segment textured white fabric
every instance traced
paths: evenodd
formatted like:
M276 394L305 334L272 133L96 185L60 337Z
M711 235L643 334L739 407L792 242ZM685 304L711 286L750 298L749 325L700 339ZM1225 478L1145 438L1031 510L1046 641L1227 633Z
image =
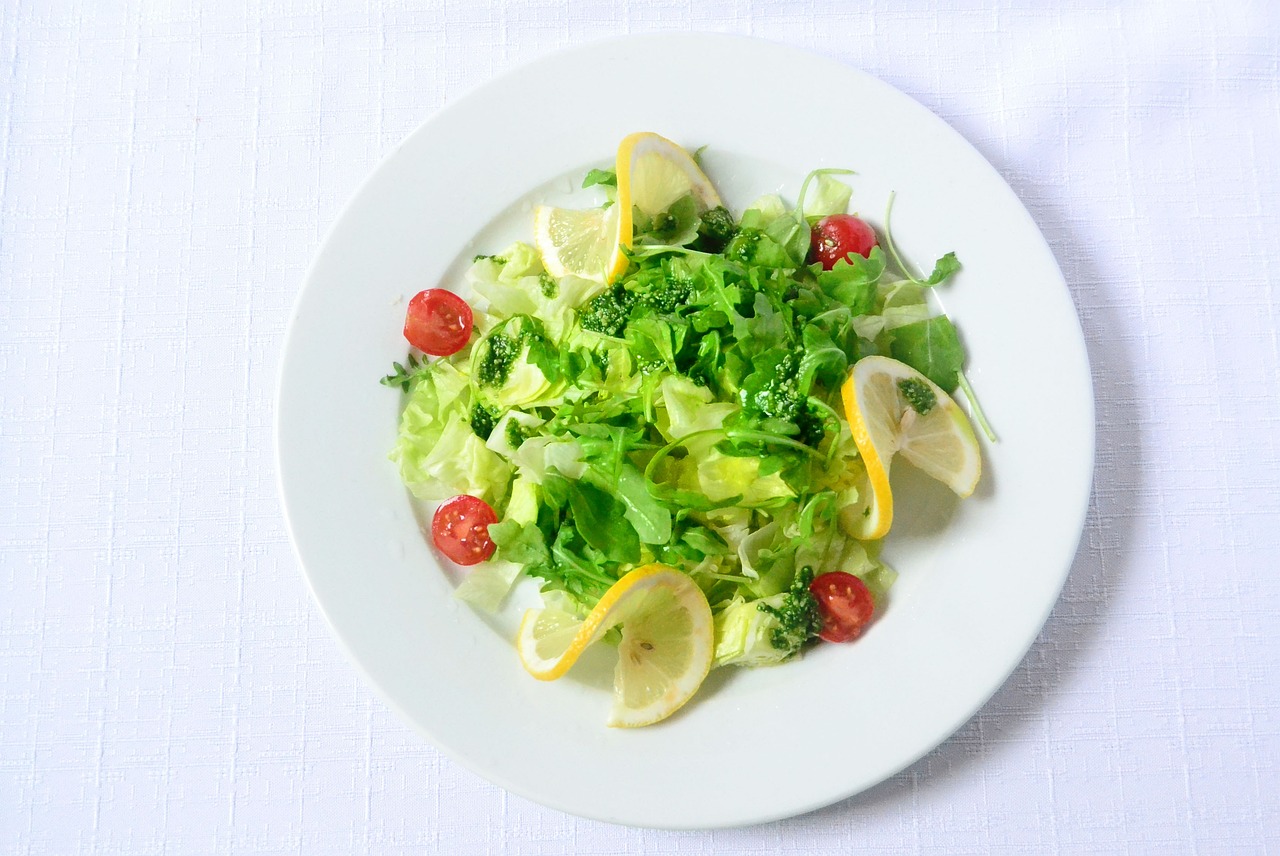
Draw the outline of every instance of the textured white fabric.
M1275 852L1280 849L1280 358L1276 332L1280 319L1280 12L1274 3L1113 2L997 3L684 0L546 2L90 2L7 0L0 11L0 825L0 853L503 853L510 854ZM666 28L729 31L787 41L866 69L914 96L960 129L1014 186L1051 242L1077 300L1093 364L1100 427L1095 497L1066 592L1030 655L989 705L951 740L904 773L853 800L782 824L713 833L657 833L579 820L511 796L439 756L375 699L341 654L306 592L286 539L274 486L270 430L275 371L288 310L320 237L363 176L427 115L499 71L559 48L602 36ZM787 751L777 736L750 751Z

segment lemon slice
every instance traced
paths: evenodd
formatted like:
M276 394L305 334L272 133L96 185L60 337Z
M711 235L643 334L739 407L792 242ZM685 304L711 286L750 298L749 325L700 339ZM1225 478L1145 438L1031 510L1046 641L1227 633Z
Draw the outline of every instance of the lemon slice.
M865 466L869 500L857 519L845 521L851 535L864 540L883 537L892 526L893 500L889 480L890 465L895 454L899 454L933 478L943 482L962 498L971 495L981 475L981 454L968 418L950 396L926 377L901 361L874 355L856 362L841 392L851 432Z
M629 135L620 144L616 155L617 202L604 209L577 210L540 206L535 210L535 244L545 269L556 278L572 275L600 282L611 282L626 270L628 261L624 250L630 247L633 231L633 205L650 217L663 213L685 195L693 194L702 211L722 204L712 184L693 159L683 148L656 134L646 132Z
M655 133L643 132L629 135L620 142L616 158L617 190L618 207L622 210L622 233L630 238L632 205L651 218L663 213L684 196L692 194L703 211L723 204L713 185L688 152L673 142Z
M670 716L696 692L711 667L713 651L713 619L704 593L687 575L666 566L651 565L629 572L608 590L584 621L555 608L528 610L522 622L515 642L523 665L533 677L551 681L564 675L587 647L601 638L610 629L621 624L619 658L614 677L614 701L608 725L619 727L636 727L650 724Z
M573 210L539 205L535 211L535 245L547 272L558 279L570 275L600 282L608 282L624 271L628 262L620 247L629 241L631 231L630 216L626 217L625 243L619 222L619 206L613 205L606 209Z

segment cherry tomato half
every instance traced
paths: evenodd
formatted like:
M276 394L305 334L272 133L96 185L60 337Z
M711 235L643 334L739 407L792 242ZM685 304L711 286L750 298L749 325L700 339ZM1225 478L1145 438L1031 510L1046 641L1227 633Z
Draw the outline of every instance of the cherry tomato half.
M816 600L823 622L820 638L830 642L844 642L858 637L874 613L874 599L862 579L848 573L837 571L825 573L815 578L808 588Z
M855 253L867 258L877 243L875 232L866 222L852 215L830 215L818 221L811 230L811 244L808 263L821 263L823 270L831 270L837 262Z
M496 548L488 533L488 527L498 521L494 509L481 499L468 495L460 495L447 500L439 506L432 520L432 535L435 546L450 559L460 565L474 565L491 557Z
M469 341L473 328L473 314L470 306L460 297L447 290L434 288L422 291L413 297L408 305L404 334L410 344L427 354L438 356L448 356L462 349Z

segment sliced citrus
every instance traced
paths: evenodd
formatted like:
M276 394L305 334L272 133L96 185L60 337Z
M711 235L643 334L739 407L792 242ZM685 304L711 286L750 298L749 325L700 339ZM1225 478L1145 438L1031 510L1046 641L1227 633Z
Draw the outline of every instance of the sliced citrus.
M626 217L625 242L620 227L619 206L613 205L603 209L575 210L539 205L535 212L535 244L545 269L556 278L572 275L600 282L608 282L625 270L628 262L620 246L629 243L631 230L630 217Z
M687 152L676 144L656 134L646 132L629 135L620 143L616 157L617 203L602 209L577 210L540 206L535 210L535 243L546 271L557 278L570 275L610 283L627 269L628 261L625 251L631 244L633 232L633 205L650 218L662 213L683 197L692 194L702 210L720 205L721 201L710 181Z
M687 575L666 566L650 565L629 572L608 590L585 620L553 608L528 610L522 622L515 642L523 665L533 677L551 681L564 675L586 649L613 627L621 625L619 658L614 677L614 702L608 725L626 727L648 725L670 716L695 693L711 668L713 649L713 619L704 593Z
M652 132L630 134L620 142L616 158L618 206L622 210L625 227L622 232L630 237L630 214L633 205L650 218L663 213L684 196L692 194L703 211L722 204L715 188L690 154L674 142Z
M897 453L932 477L944 483L962 498L971 495L981 475L981 455L976 438L966 415L946 392L912 367L888 357L874 356L857 361L841 391L851 432L865 466L869 500L859 519L845 522L853 536L866 540L883 537L892 526L893 502L889 479L890 464Z

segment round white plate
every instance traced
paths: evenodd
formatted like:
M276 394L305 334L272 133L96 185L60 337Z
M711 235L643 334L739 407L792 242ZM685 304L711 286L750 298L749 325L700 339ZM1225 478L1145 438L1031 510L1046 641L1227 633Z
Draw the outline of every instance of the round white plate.
M503 76L443 110L406 139L375 171L332 227L298 297L283 356L277 415L277 466L291 536L311 588L335 633L387 702L450 757L515 793L575 814L632 825L689 828L742 825L801 813L858 793L923 756L972 716L1018 664L1050 612L1073 558L1087 506L1093 464L1094 410L1085 347L1070 297L1047 244L1007 184L959 134L914 101L867 74L786 47L732 37L680 34L606 41L551 56ZM937 294L969 346L969 376L1001 439L985 447L986 471L976 496L960 504L903 466L894 475L901 502L884 554L902 575L879 619L856 645L819 645L799 661L767 670L717 670L691 704L667 722L640 730L607 729L609 651L561 682L541 683L525 674L510 643L512 609L495 619L482 617L450 596L453 582L434 555L388 454L395 438L399 396L376 382L407 350L400 331L407 297L455 277L475 252L497 252L510 237L531 237L530 207L535 201L596 198L573 189L588 167L609 165L619 139L636 130L654 130L691 148L705 145L707 172L736 211L766 191L793 197L805 172L822 165L855 168L853 206L879 225L888 191L897 190L893 229L905 255L924 268L945 251L956 250L965 270Z

